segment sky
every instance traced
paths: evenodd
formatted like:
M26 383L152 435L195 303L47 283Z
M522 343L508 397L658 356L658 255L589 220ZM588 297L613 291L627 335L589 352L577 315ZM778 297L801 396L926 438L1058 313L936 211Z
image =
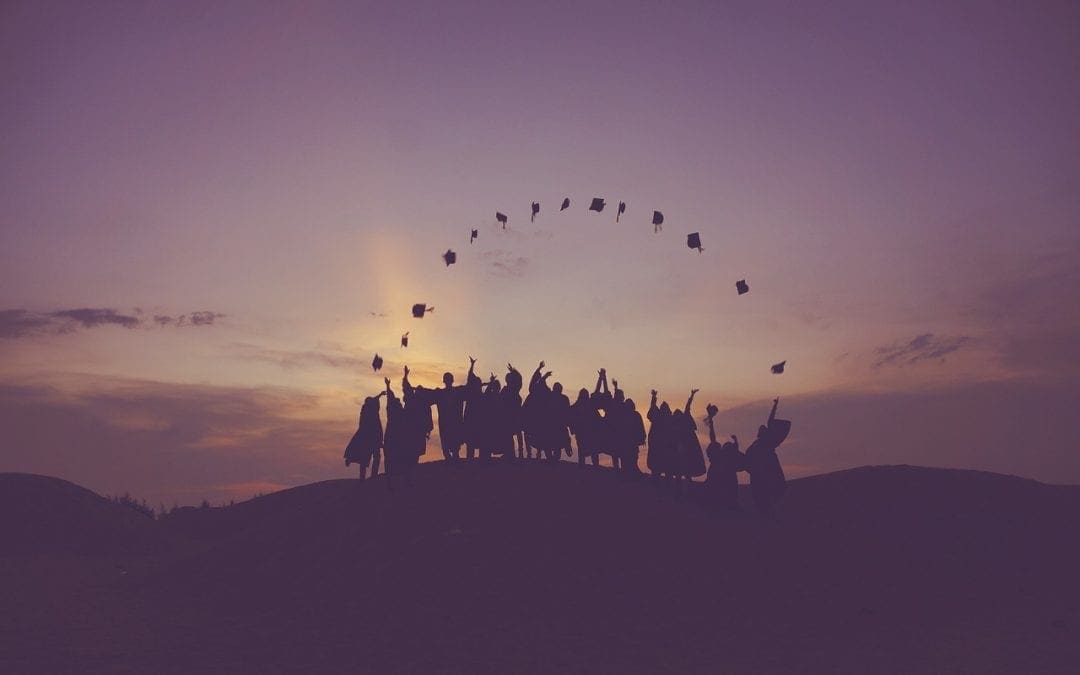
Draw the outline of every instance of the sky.
M414 383L438 384L447 369L462 380L472 354L480 372L503 374L509 361L527 375L542 358L570 391L591 386L603 366L643 408L653 387L676 406L699 387L697 408L719 404L718 432L750 438L776 396L794 431L780 451L790 477L870 464L906 463L1000 471L1054 483L1080 483L1080 434L1068 421L1080 402L1080 10L1075 2L981 2L838 3L172 2L5 2L0 10L0 470L56 475L109 495L129 492L158 504L217 502L354 473L341 463L362 400L409 364ZM409 317L417 301L436 307L424 319ZM704 251L686 248L689 232L700 232ZM593 196L608 200L602 214L585 210ZM650 225L654 208L666 216L661 233ZM380 374L369 367L375 352L386 360ZM447 248L459 253L456 266L442 264ZM768 368L786 359L783 376Z

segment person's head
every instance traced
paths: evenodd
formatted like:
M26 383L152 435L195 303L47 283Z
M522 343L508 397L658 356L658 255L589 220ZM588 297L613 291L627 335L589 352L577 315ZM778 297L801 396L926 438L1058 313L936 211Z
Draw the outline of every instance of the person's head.
M672 416L677 418L681 418L684 412L680 409L675 409L672 414Z
M622 389L616 389L614 393L614 400L618 403L623 403L625 399L625 395Z
M487 391L491 394L498 394L501 390L501 384L497 379L493 379L490 383Z
M671 416L671 410L669 405L666 401L661 403L659 407L659 411L661 415L666 416Z
M443 382L446 387L452 387L454 383L454 378L453 374L449 372L445 372L442 379Z
M760 425L758 430L757 437L759 438L763 438L767 432L768 431L768 427L764 425Z
M589 400L589 391L585 388L581 388L578 393L577 402L583 402Z
M561 382L555 382L552 387L552 391L556 394L562 394L563 390L563 386L562 386Z
M379 409L379 399L378 395L373 397L366 397L363 403L362 408L362 412L368 412L372 411L377 412Z
M624 403L627 410L631 411L635 411L636 409L633 399L627 398Z

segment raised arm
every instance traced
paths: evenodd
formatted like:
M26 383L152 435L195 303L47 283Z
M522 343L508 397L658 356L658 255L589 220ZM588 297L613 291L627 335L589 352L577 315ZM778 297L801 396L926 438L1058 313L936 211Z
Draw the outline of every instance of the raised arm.
M530 393L534 392L539 385L542 379L541 371L545 365L545 361L541 361L531 377L528 389Z
M606 369L601 369L601 376L603 388L603 394L610 394L608 383L607 375L606 373Z
M651 400L649 409L647 413L647 418L651 421L655 419L659 412L657 405L658 394L657 390L651 390Z
M404 368L404 374L402 380L402 386L404 394L408 396L411 396L413 392L413 388L409 382L408 377L410 372L407 364Z
M731 437L733 441L735 451L738 452L739 450L739 442L737 436L733 434Z
M601 368L598 372L598 377L594 391L594 394L599 394L601 390L601 384L605 374L605 370Z
M696 394L700 390L696 389L692 389L686 404L684 411L687 415L691 415L691 408L693 400Z
M775 398L773 404L768 420L768 426L771 426L774 420L778 405L779 398Z
M709 430L710 443L716 443L716 436L714 426L714 421L713 417L707 417L706 420Z

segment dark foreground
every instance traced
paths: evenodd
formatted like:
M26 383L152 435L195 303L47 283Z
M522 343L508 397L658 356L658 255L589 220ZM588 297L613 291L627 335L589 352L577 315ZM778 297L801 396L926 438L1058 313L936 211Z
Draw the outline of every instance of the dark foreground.
M628 482L610 471L526 463L461 466L439 463L420 466L414 489L388 493L384 484L340 480L304 486L224 509L190 510L156 523L62 480L0 473L0 670L10 673L718 673L1080 673L1080 487L1058 487L992 474L907 467L866 468L792 481L777 523L749 516L714 516L641 482Z

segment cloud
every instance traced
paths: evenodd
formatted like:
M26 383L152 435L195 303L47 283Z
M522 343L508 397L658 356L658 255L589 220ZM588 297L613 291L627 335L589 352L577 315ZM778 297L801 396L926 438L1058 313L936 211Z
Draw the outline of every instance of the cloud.
M371 368L371 359L343 353L312 350L305 351L272 349L245 343L238 343L231 346L232 352L241 359L273 364L286 369L305 369L315 367L326 367L353 370Z
M480 259L487 265L488 272L495 276L505 278L520 278L525 274L530 260L523 256L517 255L505 250L498 249L496 250L486 251L480 255Z
M93 378L70 375L0 384L0 424L5 430L5 442L0 448L0 464L5 470L48 474L72 480L104 494L134 493L154 503L197 503L205 498L218 502L267 490L268 485L295 485L338 476L339 458L355 427L354 412L349 404L336 405L310 392L288 388L193 385L118 378Z
M904 343L897 343L876 348L874 352L875 356L874 368L890 365L912 365L924 361L934 360L943 361L946 356L960 349L972 339L967 336L950 337L946 336L936 336L932 333L926 333L915 337Z
M14 339L32 337L40 335L56 335L105 326L116 326L127 329L132 329L150 326L211 326L225 314L209 311L198 311L176 316L156 314L150 319L142 318L142 310L136 309L133 314L124 314L111 308L75 308L44 312L35 312L18 309L0 310L0 339Z

